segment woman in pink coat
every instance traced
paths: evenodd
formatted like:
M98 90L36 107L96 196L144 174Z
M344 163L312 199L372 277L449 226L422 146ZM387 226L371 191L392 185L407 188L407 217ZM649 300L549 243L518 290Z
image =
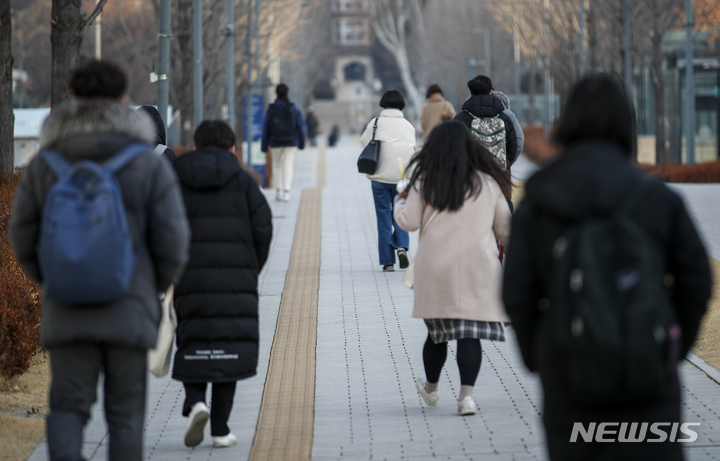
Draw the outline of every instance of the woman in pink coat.
M399 226L409 232L423 227L415 259L414 274L414 317L423 318L429 332L423 351L425 378L418 378L416 382L418 391L428 405L438 405L438 380L447 355L447 341L457 340L457 358L461 381L458 409L460 415L471 415L477 412L472 390L480 368L482 353L480 339L505 341L503 323L509 320L501 302L501 284L502 266L499 258L498 243L506 244L509 234L511 215L506 198L512 186L509 175L498 166L489 152L474 139L469 129L461 122L451 121L435 127L420 153L411 161L409 168L415 168L405 196L399 199L395 207L394 217Z

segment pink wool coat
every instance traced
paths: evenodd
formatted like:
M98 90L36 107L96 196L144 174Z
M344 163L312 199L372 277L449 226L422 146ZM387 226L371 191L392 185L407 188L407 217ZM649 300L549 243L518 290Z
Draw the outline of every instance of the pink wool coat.
M504 246L509 238L511 215L507 202L498 184L490 175L479 173L482 180L482 191L476 198L467 200L459 210L452 212L445 211L438 213L423 233L416 253L414 267L414 303L413 318L441 318L499 322L509 321L501 299L502 270L496 238ZM426 204L416 184L405 199L400 198L395 206L394 217L398 225L407 232L416 230L433 215L434 209Z

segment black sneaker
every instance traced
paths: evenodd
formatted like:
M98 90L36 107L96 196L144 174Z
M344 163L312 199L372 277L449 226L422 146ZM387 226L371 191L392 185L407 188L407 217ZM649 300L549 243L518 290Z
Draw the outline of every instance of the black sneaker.
M394 265L384 265L383 267L383 271L386 272L393 272L394 270Z
M397 255L399 262L399 266L402 270L403 269L407 268L409 265L409 260L406 249L402 248L398 248L400 249L397 249Z

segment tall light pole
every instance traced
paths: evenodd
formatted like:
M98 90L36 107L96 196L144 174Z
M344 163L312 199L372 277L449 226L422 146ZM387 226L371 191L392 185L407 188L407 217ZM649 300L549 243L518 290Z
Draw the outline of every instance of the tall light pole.
M193 55L194 59L194 126L197 127L203 119L203 103L204 99L203 90L203 23L202 0L194 0L193 9L194 33L194 51Z
M631 28L629 9L629 0L623 0L624 50L624 74L627 97L632 101L632 75L631 52Z
M95 20L95 60L101 60L102 56L101 28L101 18L102 14L98 14ZM100 0L95 0L96 8Z
M246 101L245 112L246 117L244 127L245 137L247 141L247 161L248 165L252 165L252 109L253 85L252 79L253 75L253 0L249 0L247 6L248 10L247 15L247 29L246 52L248 61L247 70L245 103Z
M580 32L579 55L579 76L582 78L585 72L585 37L586 15L585 4L586 0L580 0L580 11L579 24Z
M685 5L687 22L686 25L686 110L687 114L686 125L686 160L688 165L693 165L695 161L694 137L695 101L694 67L693 64L693 49L694 45L693 38L693 29L694 25L692 0L686 0Z
M169 81L168 77L170 65L170 45L171 23L171 6L172 0L161 0L160 15L159 51L160 53L158 73L158 109L166 128L169 122L167 115L169 100Z
M227 95L228 117L228 121L231 127L235 130L235 59L235 48L234 44L235 38L234 26L235 20L234 0L227 0L228 16L228 22L226 35L227 37Z
M549 23L549 0L544 0L543 23L544 23L543 32L545 40L544 76L544 96L545 100L544 109L544 137L548 139L550 128L550 80L550 71L549 67L550 63Z

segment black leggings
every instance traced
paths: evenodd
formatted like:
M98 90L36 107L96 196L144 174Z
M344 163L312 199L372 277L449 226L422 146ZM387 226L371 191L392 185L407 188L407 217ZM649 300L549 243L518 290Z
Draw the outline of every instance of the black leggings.
M482 355L482 350L479 339L469 338L466 338L457 340L457 361L462 385L474 386L475 382L480 370ZM447 356L447 343L434 344L429 334L423 349L423 359L427 381L431 383L438 383L441 371Z

